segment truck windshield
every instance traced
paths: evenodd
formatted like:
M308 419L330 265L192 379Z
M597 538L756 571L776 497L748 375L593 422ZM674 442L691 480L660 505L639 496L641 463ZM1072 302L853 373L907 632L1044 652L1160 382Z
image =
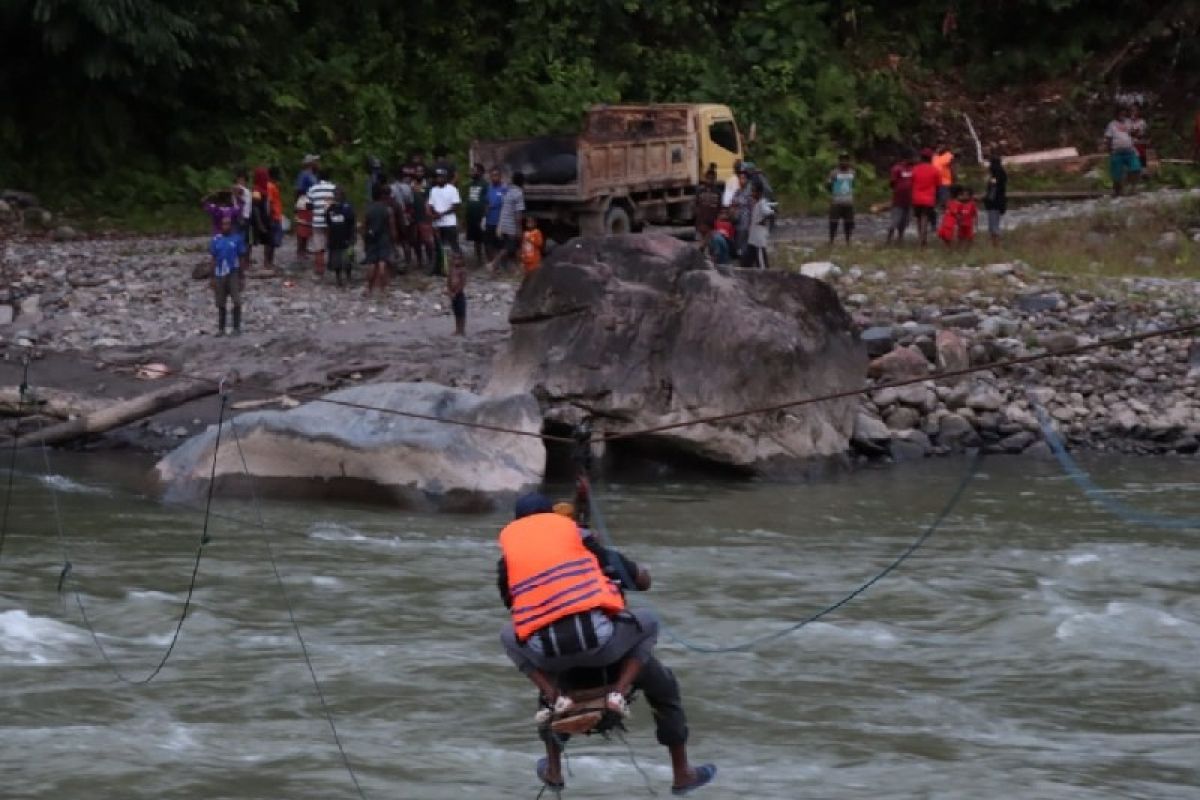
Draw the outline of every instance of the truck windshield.
M736 127L732 120L716 120L709 125L709 137L713 143L732 153L738 153L739 145Z

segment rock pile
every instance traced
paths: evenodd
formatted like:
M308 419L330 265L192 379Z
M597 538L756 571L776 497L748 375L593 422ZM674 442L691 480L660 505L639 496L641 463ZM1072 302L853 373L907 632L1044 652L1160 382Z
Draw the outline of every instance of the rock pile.
M1189 337L1154 339L1074 353L1076 347L1130 334L1175 327L1200 319L1200 280L1130 279L1099 285L1093 290L1059 288L1020 263L957 269L935 280L959 280L964 290L953 303L931 304L930 275L919 267L888 273L849 268L837 283L852 304L872 361L868 373L874 385L929 377L926 381L899 388L885 388L865 393L856 419L853 446L861 457L915 458L980 446L993 453L1047 453L1035 410L1043 406L1062 435L1075 446L1127 452L1194 454L1200 447L1200 340ZM938 375L1019 357L1047 353L1064 355L1001 371L985 371L951 380Z

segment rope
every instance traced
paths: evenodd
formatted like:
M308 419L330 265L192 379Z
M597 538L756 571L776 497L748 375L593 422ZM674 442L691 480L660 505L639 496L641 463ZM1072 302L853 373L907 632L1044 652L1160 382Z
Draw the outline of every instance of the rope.
M117 667L100 640L78 589L73 589L72 593L81 617L105 663L118 680L129 685L146 685L155 679L166 665L180 637L182 628L190 607L196 585L204 547L210 540L208 533L215 483L215 472L220 440L220 426L224 418L226 397L223 393L218 420L218 435L213 457L204 521L183 606L176 623L170 642L155 667L143 678L130 678ZM68 579L72 577L72 564L62 521L57 491L48 479L55 526L63 558L63 566L58 583L58 592L62 592ZM48 446L43 442L41 447L46 476L49 480L53 475Z
M303 634L295 615L294 608L282 577L270 538L263 537L269 562L295 634L313 686L345 768L359 797L366 800L366 796L342 742L333 716L314 666ZM236 420L231 420L230 425L238 455L249 484L252 503L260 530L264 535L268 532L254 480L241 445Z
M1149 339L1190 334L1200 329L1200 321L1178 326L1099 340L1060 351L1027 355L933 375L878 384L871 387L861 387L813 397L799 398L733 412L697 417L682 421L654 426L640 430L605 433L597 439L604 442L640 437L697 425L726 421L759 414L783 411L817 403L857 396L864 392L903 387L933 380L946 380L986 371L1006 369L1047 359L1072 356L1108 347L1129 344ZM573 438L465 420L449 418L331 398L314 391L287 393L294 398L354 409L511 435L536 438L546 442L573 444ZM218 383L224 380L197 374L144 367L141 369L203 382ZM251 382L239 383L239 389L263 396L279 395L280 391L265 385Z
M625 736L622 730L618 728L614 732L619 741L624 745L632 765L642 778L646 790L650 796L657 797L658 793L653 786L650 777L638 760L634 749Z
M1046 409L1030 393L1029 400L1033 407L1044 438L1062 469L1088 499L1102 507L1110 513L1131 524L1166 530L1200 530L1200 518L1176 517L1147 512L1135 509L1112 497L1110 492L1100 487L1068 452L1064 441L1057 431Z
M811 624L834 612L868 590L896 569L915 553L936 532L957 506L984 459L982 450L977 450L961 480L943 508L926 529L883 569L836 601L781 630L744 640L735 644L716 646L695 643L677 633L663 622L659 628L673 641L691 651L706 654L715 654L748 651L760 645L782 638ZM589 490L588 497L591 513L596 522L596 530L606 548L613 548L612 542L593 494ZM634 585L619 558L613 558L622 581L628 586Z
M12 444L9 460L7 486L3 511L0 517L0 558L2 558L3 550L8 530L8 523L13 493L16 461L18 447L17 446L20 422L20 414L13 425ZM18 410L23 409L28 388L30 361L29 356L25 356L21 383L19 389Z

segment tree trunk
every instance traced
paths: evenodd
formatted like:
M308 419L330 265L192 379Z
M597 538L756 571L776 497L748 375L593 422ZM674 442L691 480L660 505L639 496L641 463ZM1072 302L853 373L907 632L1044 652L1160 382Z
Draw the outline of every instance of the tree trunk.
M186 381L154 391L48 428L20 437L17 441L17 446L28 446L42 444L58 444L74 440L92 434L102 433L154 414L183 404L197 398L216 393L218 389L216 382L200 381Z
M33 389L22 398L19 386L0 387L0 416L17 416L21 417L37 414L64 419L81 416L99 411L106 405L104 401L65 391L40 387Z

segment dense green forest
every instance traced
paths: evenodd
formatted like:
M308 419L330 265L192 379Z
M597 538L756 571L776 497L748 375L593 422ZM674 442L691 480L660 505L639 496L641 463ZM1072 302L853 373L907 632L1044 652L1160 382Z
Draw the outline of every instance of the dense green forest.
M0 0L0 184L51 194L46 201L110 207L183 202L207 187L225 184L231 165L276 162L291 171L302 152L317 151L338 171L360 170L367 153L392 161L402 153L444 142L463 158L471 138L512 136L574 127L583 109L593 102L706 100L729 103L745 126L754 121L761 136L752 150L778 187L802 194L815 187L839 147L863 153L910 140L922 121L921 85L941 79L980 92L1051 78L1112 93L1124 87L1193 89L1200 69L1200 3L1195 0L825 0L347 0L339 2L304 0Z

